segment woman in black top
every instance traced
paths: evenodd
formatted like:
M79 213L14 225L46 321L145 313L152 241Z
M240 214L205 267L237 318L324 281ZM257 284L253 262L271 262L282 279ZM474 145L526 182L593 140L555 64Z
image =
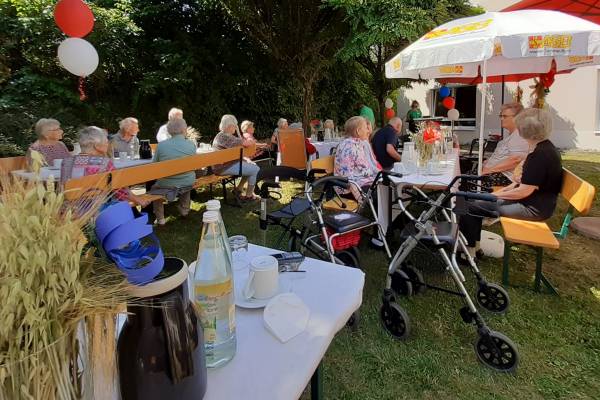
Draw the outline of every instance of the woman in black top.
M523 111L517 116L515 121L520 135L529 143L530 151L523 164L523 170L520 180L494 193L497 198L497 202L476 201L468 203L468 215L460 216L460 228L467 240L469 246L475 248L480 240L481 232L482 218L477 216L496 218L500 216L533 221L542 221L551 217L556 206L557 198L562 186L562 171L561 158L559 152L548 138L552 130L552 120L550 114L544 110L532 108Z

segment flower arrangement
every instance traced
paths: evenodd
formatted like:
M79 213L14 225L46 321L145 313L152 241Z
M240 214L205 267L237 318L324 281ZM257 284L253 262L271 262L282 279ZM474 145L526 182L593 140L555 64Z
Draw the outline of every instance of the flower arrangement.
M93 255L85 231L104 198L100 197L82 213L70 208L62 193L57 193L52 182L45 183L38 181L27 183L3 178L0 182L0 299L2 306L0 310L0 383L0 399L59 399L106 398L114 393L115 350L115 316L117 308L126 298L126 287L122 276L115 268L106 265Z
M441 140L440 124L434 121L422 121L418 123L418 128L417 132L411 135L411 139L415 144L415 148L418 155L417 159L419 168L427 165L428 161L433 158L435 144Z

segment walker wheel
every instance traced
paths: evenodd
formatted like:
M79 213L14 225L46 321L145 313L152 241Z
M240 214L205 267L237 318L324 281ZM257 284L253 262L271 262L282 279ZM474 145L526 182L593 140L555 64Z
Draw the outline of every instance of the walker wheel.
M410 279L408 274L402 270L398 268L392 275L391 289L399 296L411 296L413 293L413 286L409 279Z
M510 304L510 300L508 294L504 288L494 283L486 283L479 285L476 296L478 304L490 312L495 313L505 313Z
M409 278L411 280L412 288L414 294L420 294L424 293L427 287L426 287L423 275L420 271L409 263L402 263L401 269Z
M360 313L357 309L350 317L346 324L352 332L356 332L358 330L360 319Z
M407 313L395 302L383 303L380 310L380 317L384 328L390 335L399 340L404 340L408 338L410 331L410 321Z
M499 332L492 331L487 334L480 334L475 346L475 351L479 360L488 367L500 372L512 372L516 370L519 363L519 356L516 345L506 336Z
M343 263L341 264L349 267L358 268L360 269L360 263L359 261L353 252L349 250L343 250L341 251L336 253L333 255Z

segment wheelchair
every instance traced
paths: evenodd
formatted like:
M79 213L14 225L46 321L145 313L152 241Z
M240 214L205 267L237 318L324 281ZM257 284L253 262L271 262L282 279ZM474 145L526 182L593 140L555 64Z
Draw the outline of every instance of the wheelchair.
M406 187L402 189L403 198L397 202L408 221L400 233L402 241L389 266L380 311L380 319L385 330L393 337L400 340L406 340L410 333L410 320L408 315L398 302L398 298L420 293L426 289L436 290L461 297L465 304L460 310L460 316L465 323L475 325L478 336L475 346L475 352L479 360L485 365L497 371L508 372L516 371L519 361L519 354L516 345L506 336L490 329L476 307L464 284L466 279L458 264L457 253L459 248L466 257L466 261L477 282L476 303L490 312L499 314L507 312L510 302L508 293L499 285L487 281L468 252L466 239L459 230L453 213L464 213L464 203L469 200L497 201L495 196L485 193L461 192L451 190L459 179L473 182L481 180L479 176L462 175L456 177L436 198L432 198L416 187ZM412 264L410 257L413 252L426 248L426 255L418 255L421 259L429 257L426 262L431 264L431 258L437 258L443 268L450 276L456 288L453 290L430 284L424 280L421 271ZM426 206L418 217L413 216L401 200L407 203L420 203Z

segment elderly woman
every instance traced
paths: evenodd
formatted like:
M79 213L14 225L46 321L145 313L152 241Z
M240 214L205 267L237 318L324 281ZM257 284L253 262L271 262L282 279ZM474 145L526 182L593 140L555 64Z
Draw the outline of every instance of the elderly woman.
M364 117L358 116L354 116L345 122L345 132L346 138L338 145L334 161L334 174L347 177L361 187L370 186L381 169L381 167L376 160L369 142L369 123ZM351 191L356 200L361 201L362 199L357 189L351 186Z
M111 142L114 153L126 152L128 153L132 150L139 147L139 140L137 137L139 130L139 121L135 118L129 117L119 121L119 132L112 137Z
M246 120L241 123L240 127L242 135L245 140L252 141L255 143L257 150L253 158L255 158L263 154L266 147L268 147L268 144L258 142L254 135L255 130L254 123L248 120Z
M277 123L277 127L274 131L271 138L272 150L277 152L278 148L278 136L279 130L287 129L288 127L288 123L287 119L283 118L280 118Z
M220 132L216 136L213 141L213 149L220 150L240 146L248 147L255 143L251 140L245 139L239 136L237 119L232 115L223 115L219 127ZM260 198L253 193L257 178L260 168L248 158L244 158L242 162L241 174L242 178L239 184L233 191L241 201L252 201ZM239 161L233 161L213 167L213 171L218 175L238 175L240 171ZM247 181L248 184L246 190L245 195L242 195L244 186Z
M167 124L167 129L170 139L160 142L156 149L153 161L157 162L177 159L196 154L196 148L193 142L186 139L187 126L186 121L182 118L177 118L170 120ZM189 213L191 200L190 195L195 179L195 171L190 171L185 173L158 179L149 192L163 195L171 202L178 196L178 210L181 216L185 217ZM153 210L156 217L157 224L161 226L165 224L163 200L158 200L153 202Z
M528 144L529 152L524 162L520 183L513 183L492 194L499 199L495 202L476 201L468 204L468 216L461 216L460 226L472 251L476 249L481 233L482 218L477 216L496 218L502 216L533 221L542 221L551 217L556 206L557 198L562 186L562 168L560 154L548 138L552 130L552 119L548 112L540 109L526 109L518 114L515 121L518 133Z
M79 143L81 147L81 153L64 159L61 168L61 181L63 184L69 179L74 178L111 171L115 169L113 162L107 153L109 148L109 143L106 131L96 126L90 126L82 129L79 133ZM129 201L137 205L144 207L149 203L134 194L127 188L122 188L113 192L113 196L118 200Z
M68 158L70 155L68 149L61 141L63 134L59 121L52 119L41 118L35 125L35 132L38 138L28 149L27 154L27 158L28 164L31 164L31 151L37 151L42 155L48 165L53 165L54 160Z

